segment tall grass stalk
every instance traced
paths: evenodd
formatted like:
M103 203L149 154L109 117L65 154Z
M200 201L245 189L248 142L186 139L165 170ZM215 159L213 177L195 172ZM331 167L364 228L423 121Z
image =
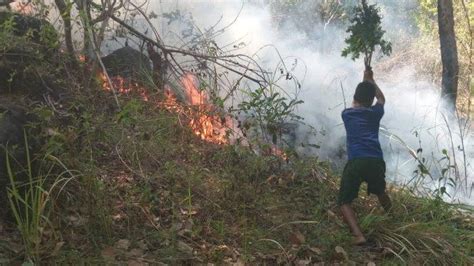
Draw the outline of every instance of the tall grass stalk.
M64 188L75 176L59 159L51 155L47 155L41 160L40 164L47 163L48 165L44 174L39 171L35 173L28 146L28 141L25 133L26 167L26 178L25 182L20 182L17 173L13 171L10 161L10 153L6 148L6 163L10 186L7 190L9 204L18 229L22 237L24 244L25 254L28 260L32 260L39 263L42 245L42 237L46 227L51 225L49 218L49 208L55 188L59 186L58 195ZM55 167L58 165L65 170L59 173L55 173ZM54 180L51 185L46 182L50 180Z

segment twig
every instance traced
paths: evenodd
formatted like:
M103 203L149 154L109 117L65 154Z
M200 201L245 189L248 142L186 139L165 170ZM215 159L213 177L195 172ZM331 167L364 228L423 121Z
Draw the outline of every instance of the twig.
M120 143L120 142L115 146L115 150L117 155L119 159L122 163L129 171L143 179L145 178L144 175L141 174L135 170L130 167L125 161L122 157L119 150L118 146Z
M285 223L275 227L272 228L268 231L273 231L277 229L287 225L300 224L319 224L322 222L320 221L294 221L286 223Z
M461 142L461 146L463 158L464 175L466 191L468 188L468 176L467 169L468 165L467 160L465 146L465 130L469 121L470 120L466 120L464 128L461 127L461 118L460 118L458 110L456 110L457 121L458 123L459 134Z
M414 150L398 136L390 132L386 129L381 127L380 129L382 133L383 133L388 137L391 139L395 139L407 149L409 154L423 167L428 170L428 167L426 167L425 163L418 157L416 151ZM434 178L430 172L428 171L427 171L427 175L433 180L434 180Z
M273 239L261 239L257 240L258 242L263 241L265 241L273 243L277 245L283 252L287 260L289 259L288 253L282 245L277 241Z
M341 89L344 102L344 109L345 109L347 108L346 103L346 99L344 89L341 81L340 80L340 85Z
M90 43L94 52L96 56L96 58L100 65L104 74L106 77L114 96L115 101L119 110L121 110L121 108L115 88L111 79L102 60L101 59L99 52L97 48L93 37L92 26L89 22L89 20L86 15L85 17L87 17L84 19L86 23L85 28L90 41ZM86 8L84 5L84 12L86 12Z
M455 146L453 140L453 135L451 130L450 125L445 115L443 114L442 113L442 117L445 123L448 130L451 146L452 154L454 162L454 166L455 172L456 181L460 181L459 169L458 168L456 156L455 150Z
M200 54L184 50L169 48L146 36L135 29L114 15L110 15L110 18L115 21L128 30L138 37L143 39L158 47L160 49L166 54L169 55L175 53L187 56L191 56L195 58L198 58L213 62L214 63L236 74L241 75L247 79L261 85L262 81L254 78L246 74L224 64L216 61L220 59L219 57Z

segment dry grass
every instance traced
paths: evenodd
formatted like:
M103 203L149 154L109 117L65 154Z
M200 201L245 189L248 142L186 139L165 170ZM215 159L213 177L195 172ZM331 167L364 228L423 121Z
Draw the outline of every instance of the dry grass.
M68 185L53 215L55 233L61 235L62 243L52 257L41 259L53 263L102 263L106 261L117 263L141 262L154 264L160 262L173 264L213 262L218 263L230 262L299 264L323 262L330 263L353 263L422 264L467 265L472 263L472 219L461 215L453 208L441 202L415 198L401 191L392 193L395 208L392 214L384 214L374 203L373 199L360 199L356 205L364 231L377 242L381 249L377 252L362 251L352 246L350 233L339 216L336 204L338 178L330 172L325 163L313 158L299 159L291 157L289 164L274 156L257 156L246 148L232 145L222 146L201 141L185 126L181 126L177 115L156 108L150 103L141 103L129 113L129 119L117 121L115 113L107 111L107 105L90 104L107 100L103 94L96 95L79 95L65 111L75 110L75 120L70 120L68 125L58 124L60 134L76 134L62 139L59 156L66 165L82 173L82 180ZM16 262L23 252L1 251ZM12 232L8 241L16 242Z

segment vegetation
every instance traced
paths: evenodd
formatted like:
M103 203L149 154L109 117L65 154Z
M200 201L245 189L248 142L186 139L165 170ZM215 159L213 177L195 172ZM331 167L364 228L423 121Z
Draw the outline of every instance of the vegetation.
M474 220L458 207L441 202L440 197L420 199L402 188L390 188L394 206L393 212L386 214L376 206L375 200L361 195L363 199L355 204L363 229L377 244L377 249L360 249L352 245L350 233L339 217L336 200L339 178L330 168L328 163L314 157L300 157L295 153L257 153L250 146L208 141L193 127L200 118L226 119L226 112L220 117L224 104L217 91L209 96L219 111L209 110L209 105L192 105L167 95L163 88L155 86L150 76L139 86L130 82L122 88L113 83L115 77L103 78L104 73L96 72L99 62L72 63L70 44L66 55L56 49L57 42L37 43L27 35L19 38L12 30L14 25L4 22L0 38L0 67L15 62L23 65L1 82L0 90L10 103L21 105L35 119L30 119L21 142L4 146L8 183L8 200L2 207L9 206L10 216L0 221L0 264L144 264L264 264L359 263L472 265L474 255L473 236ZM260 78L267 71L254 71L251 77L246 69L242 74L262 85L256 90L248 90L248 97L238 107L238 111L257 116L257 126L271 134L273 145L278 137L278 126L289 119L299 120L293 111L300 102L279 91L271 79ZM203 85L196 94L203 98L202 92L217 87L216 77L224 76L211 64L217 62L238 73L235 61L225 65L225 60L241 59L224 52L212 41L192 43L195 50L179 50L165 46L157 39L152 44L167 56L180 55L196 60L191 66ZM20 61L8 56L15 47L22 47L21 54L34 60ZM190 84L167 77L166 81L172 88ZM289 71L282 69L281 76L294 80ZM25 152L14 153L21 144ZM88 14L82 14L81 20L89 20ZM16 93L19 87L26 93Z
M35 261L62 263L180 263L213 262L290 263L301 264L313 262L367 263L372 262L397 263L469 264L473 253L472 240L472 218L467 217L455 208L440 201L415 198L406 192L393 189L394 213L386 214L376 206L376 199L364 199L356 205L363 229L383 248L379 251L361 250L351 246L351 235L337 214L336 197L338 179L325 164L315 158L299 159L291 157L288 164L276 156L258 156L246 148L232 145L222 146L201 141L189 128L180 126L178 122L183 118L146 102L123 96L124 108L118 115L106 110L115 104L111 95L98 89L87 93L76 92L73 100L58 111L71 118L66 126L57 114L46 124L56 132L45 144L50 153L61 156L63 164L68 165L76 177L64 187L61 194L54 190L48 194L49 223L41 225L43 234ZM18 245L17 232L7 231L2 241L3 260L22 260L24 252ZM51 189L50 181L37 186L42 191Z
M458 0L453 1L454 29L456 37L456 43L458 52L459 70L458 78L459 80L458 96L457 101L458 109L463 113L468 113L470 116L472 112L471 106L471 100L474 89L474 83L472 82L473 60L473 23L474 5L472 1ZM421 32L421 37L418 41L417 46L424 51L437 51L433 52L425 53L424 60L419 61L419 71L426 75L430 75L437 82L441 83L439 74L442 70L441 58L438 51L439 45L439 39L437 17L437 1L429 0L420 0L419 12L414 15L418 26Z
M328 0L326 1L275 0L270 2L271 13L275 22L278 26L283 27L288 23L293 23L296 28L306 33L309 38L314 39L319 35L317 31L323 31L329 25L342 25L346 23L352 11L353 5L354 4L347 1Z
M355 15L350 21L352 24L348 27L347 31L351 35L344 41L349 45L342 52L342 56L346 57L350 55L352 60L358 59L362 53L364 56L364 64L366 69L371 69L371 61L376 45L380 47L382 54L389 56L392 50L391 43L383 39L384 32L381 27L381 18L378 10L375 5L368 5L366 0L362 0L361 5L355 8Z
M33 161L31 160L28 148L26 148L26 168L19 172L27 175L26 182L20 182L22 179L19 174L14 172L10 159L10 155L6 148L6 163L10 184L7 191L11 211L20 234L23 240L25 256L28 260L38 262L41 258L42 247L45 236L44 229L52 226L49 216L51 206L49 202L52 196L60 193L62 189L75 175L57 158L48 153L45 158L38 158L39 164L38 169L33 169ZM25 135L25 148L29 146ZM61 172L56 169L59 166L65 170Z

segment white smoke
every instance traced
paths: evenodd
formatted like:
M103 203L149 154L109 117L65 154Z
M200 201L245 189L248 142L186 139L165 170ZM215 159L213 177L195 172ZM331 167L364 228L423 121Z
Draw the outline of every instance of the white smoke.
M265 1L254 1L224 0L220 1L202 0L154 0L148 8L149 12L153 11L160 14L177 10L190 13L194 22L202 29L209 29L219 20L221 25L233 24L215 39L220 46L239 40L247 45L239 52L251 55L257 53L260 63L269 69L276 66L280 59L272 48L258 50L263 46L272 44L287 61L298 60L298 66L294 72L303 85L299 98L305 101L298 109L298 113L305 118L305 122L319 130L315 136L306 136L306 129L302 128L298 135L307 142L319 144L322 148L312 151L312 156L316 156L336 162L345 163L345 133L340 114L345 105L350 106L355 88L362 78L363 68L362 60L354 62L341 56L341 51L344 46L345 29L328 24L319 39L310 41L305 33L300 32L291 24L285 25L283 29L273 25L272 18ZM385 115L381 122L386 131L399 137L405 144L400 143L396 137L390 137L381 133L381 140L387 164L387 179L402 185L412 178L418 164L409 153L406 144L416 151L420 146L423 150L420 156L426 158L435 179L441 173L447 160L438 161L443 157L443 149L447 150L452 161L455 156L459 174L463 177L464 190L469 193L458 193L452 198L445 200L474 204L474 198L468 197L473 180L472 171L474 164L474 139L472 130L466 130L463 140L459 135L460 129L455 119L449 118L449 131L443 117L437 84L430 83L427 77L418 76L413 65L407 64L397 64L389 70L380 71L378 67L386 58L373 62L376 80L386 96ZM384 18L384 28L394 44L394 54L410 41L410 36L416 32L415 27L409 18L408 10L416 8L416 0L390 1L380 1ZM156 26L167 43L177 42L176 29L162 18L157 20ZM437 187L437 180L427 180L426 186L432 188ZM324 25L314 25L315 29L321 30ZM460 151L464 140L464 152Z

